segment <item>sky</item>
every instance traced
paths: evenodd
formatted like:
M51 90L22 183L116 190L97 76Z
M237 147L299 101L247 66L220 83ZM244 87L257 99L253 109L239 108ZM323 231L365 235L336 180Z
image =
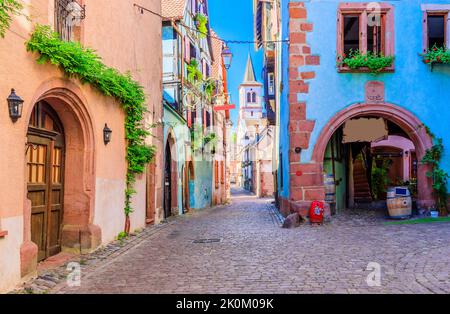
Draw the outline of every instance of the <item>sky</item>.
M254 41L253 14L253 0L208 0L210 21L211 26L220 37L225 40L233 40ZM236 109L231 111L231 118L233 122L233 129L237 126L239 99L238 88L243 80L248 55L249 51L252 57L256 76L258 81L262 82L262 73L263 55L261 50L256 52L254 48L254 44L240 44L230 43L229 47L233 54L233 58L231 67L228 71L228 77L229 91L231 94L231 102L236 105Z

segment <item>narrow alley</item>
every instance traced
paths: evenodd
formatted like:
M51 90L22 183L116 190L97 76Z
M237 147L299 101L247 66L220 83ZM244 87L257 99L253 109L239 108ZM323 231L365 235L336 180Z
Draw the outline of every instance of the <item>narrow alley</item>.
M372 217L362 217L348 213L322 226L312 226L305 224L296 229L282 229L280 219L271 199L259 199L240 189L233 189L233 204L208 209L171 219L165 224L148 228L151 232L145 231L141 242L126 249L120 254L105 259L91 267L89 256L83 264L81 286L69 288L65 281L58 284L50 293L301 293L317 292L326 293L410 293L414 292L429 293L441 293L450 290L450 266L442 262L450 252L447 242L450 237L450 230L447 224L388 226ZM380 263L382 275L380 287L369 287L366 280L371 271L366 268L370 262Z

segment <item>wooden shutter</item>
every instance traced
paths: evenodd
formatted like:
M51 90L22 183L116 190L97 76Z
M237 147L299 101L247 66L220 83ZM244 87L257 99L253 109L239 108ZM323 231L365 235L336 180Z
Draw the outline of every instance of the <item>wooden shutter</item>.
M185 57L185 61L188 63L190 63L190 58L191 60L190 53L190 42L189 37L188 39L185 35L184 37Z

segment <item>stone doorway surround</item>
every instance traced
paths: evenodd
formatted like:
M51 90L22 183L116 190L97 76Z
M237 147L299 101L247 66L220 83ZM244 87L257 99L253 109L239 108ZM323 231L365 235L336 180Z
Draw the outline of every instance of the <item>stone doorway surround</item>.
M95 153L94 128L90 113L86 107L87 101L79 87L67 79L57 78L45 82L37 89L32 105L44 99L57 113L64 127L66 140L65 172L64 211L61 242L63 251L75 253L92 251L101 244L101 228L93 224L95 197L95 165L94 161ZM24 240L20 248L21 270L21 276L24 277L35 274L37 267L37 245L31 241L31 202L27 197L26 181L24 177L24 191L25 195L23 233ZM24 111L24 117L29 121L34 106L29 106ZM27 122L23 131L25 140L28 128ZM26 167L26 161L24 156L24 167Z

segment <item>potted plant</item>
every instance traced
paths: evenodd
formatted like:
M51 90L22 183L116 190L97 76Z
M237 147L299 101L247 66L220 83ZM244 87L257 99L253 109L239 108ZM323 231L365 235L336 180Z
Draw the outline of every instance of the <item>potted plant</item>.
M349 55L343 54L342 56L338 56L338 67L342 68L346 67L353 70L366 70L374 74L379 73L388 68L392 66L395 58L394 56L390 56L378 55L371 52L364 54L357 50L356 51L350 50Z

